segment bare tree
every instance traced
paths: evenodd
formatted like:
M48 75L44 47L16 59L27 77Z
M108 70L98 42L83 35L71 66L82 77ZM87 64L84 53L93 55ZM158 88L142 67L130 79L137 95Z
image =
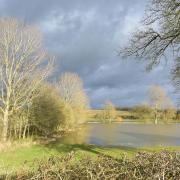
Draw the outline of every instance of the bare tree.
M13 18L1 18L0 21L0 89L0 108L2 115L3 128L2 135L3 141L7 140L8 134L8 129L10 120L10 116L22 109L28 106L28 104L32 98L35 91L39 85L48 75L52 69L52 64L50 59L47 54L42 45L42 37L40 32L33 27L17 20Z
M175 65L172 71L173 79L178 91L180 90L180 55L179 57L180 49L179 45L180 41L180 0L152 0L146 11L145 17L142 22L142 27L133 34L130 40L128 45L120 50L120 54L121 54L125 57L131 56L135 56L137 58L142 59L147 61L147 70L149 70L160 63L162 57L165 57L166 52L173 51L173 58L170 58L175 61Z
M83 83L79 76L77 74L73 73L66 72L61 76L58 84L58 88L60 93L60 95L65 101L66 102L71 105L74 106L78 107L81 106L87 107L88 105L88 98L85 92L83 87Z
M81 123L86 120L87 113L86 111L88 107L89 103L88 102L88 98L84 90L82 81L78 75L74 73L66 72L61 76L58 84L58 88L60 93L60 95L68 105L70 105L73 109L75 118L77 122Z
M155 124L159 123L158 122L158 119L162 118L161 117L161 113L165 112L163 111L169 108L173 107L172 101L171 100L167 95L165 91L162 87L156 85L152 85L154 86L151 86L148 92L150 106L152 107L153 111Z
M104 117L102 117L105 122L107 122L111 123L111 122L116 120L118 116L117 117L117 112L115 107L113 103L110 101L106 101L104 107L102 114L103 112L102 116Z

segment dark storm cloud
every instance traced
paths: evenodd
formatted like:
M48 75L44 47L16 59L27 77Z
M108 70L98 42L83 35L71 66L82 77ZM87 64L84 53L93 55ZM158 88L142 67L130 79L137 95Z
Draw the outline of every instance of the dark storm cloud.
M137 26L144 13L144 10L147 0L90 0L32 0L28 1L24 0L0 0L0 16L11 16L16 17L30 23L34 24L40 28L44 34L46 46L50 52L56 55L56 59L57 75L65 71L72 71L78 73L83 79L93 107L100 107L106 99L112 100L116 105L129 106L142 102L146 100L146 91L151 84L160 84L165 87L169 94L173 97L173 89L169 82L169 78L168 67L161 66L150 73L144 72L144 65L141 63L137 63L132 59L128 61L122 61L117 55L116 51L120 45L124 44L128 40L130 32Z

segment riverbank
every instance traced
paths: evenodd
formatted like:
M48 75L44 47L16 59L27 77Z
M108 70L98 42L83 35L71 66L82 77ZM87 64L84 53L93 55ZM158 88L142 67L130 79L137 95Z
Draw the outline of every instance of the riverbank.
M138 148L122 146L114 147L105 147L92 145L82 144L65 144L54 142L53 143L45 144L38 144L26 147L18 147L15 149L8 149L7 151L3 152L0 153L0 164L1 174L5 172L6 171L12 172L13 171L30 169L35 166L37 160L44 159L46 159L52 156L62 156L67 154L71 152L75 152L75 160L79 160L83 157L84 157L88 156L92 158L96 158L99 155L106 155L117 158L121 158L125 155L130 158L133 158L136 153L144 151L149 152L157 152L165 150L172 151L176 151L180 152L180 146L174 147L148 147Z

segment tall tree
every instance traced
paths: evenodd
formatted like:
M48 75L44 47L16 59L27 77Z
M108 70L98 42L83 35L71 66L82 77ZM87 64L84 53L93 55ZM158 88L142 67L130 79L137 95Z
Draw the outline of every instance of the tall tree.
M111 101L106 101L104 107L102 114L102 117L104 122L108 122L111 123L111 122L116 120L118 118L116 109L114 105Z
M79 122L85 120L86 116L86 110L88 107L88 98L83 87L83 83L80 77L75 73L65 72L60 78L58 85L58 90L59 88L60 95L64 101L72 107L75 113L75 117Z
M173 56L170 60L174 60L174 67L172 72L174 83L178 91L180 92L180 57L179 55L180 49L180 2L179 0L151 0L149 5L146 11L145 17L142 22L142 27L137 30L132 36L127 46L121 49L120 52L124 57L133 56L140 59L146 60L147 64L147 70L151 69L155 66L159 64L163 57L165 57L166 53L172 51Z
M161 113L164 113L164 109L165 110L169 108L172 107L172 102L171 100L167 95L165 91L162 87L155 85L154 85L150 87L148 93L150 106L153 108L154 120L155 124L157 124L159 119L161 118Z
M43 47L42 42L42 35L38 30L33 27L29 25L19 21L13 18L1 18L0 21L0 108L2 115L2 122L3 126L2 137L5 142L8 136L8 129L10 120L10 116L14 113L26 107L32 98L34 92L42 81L46 78L52 69L52 65L51 61Z
M75 73L65 72L60 78L58 85L59 91L62 98L69 104L73 106L82 106L80 105L87 106L88 104L88 99L83 87L83 83L80 77Z

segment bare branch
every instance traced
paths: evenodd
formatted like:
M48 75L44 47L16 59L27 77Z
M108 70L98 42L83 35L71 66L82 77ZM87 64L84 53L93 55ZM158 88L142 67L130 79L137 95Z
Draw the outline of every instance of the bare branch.
M174 59L176 67L175 66L172 72L176 87L180 85L180 77L178 72L179 66L179 62L178 64L179 59L180 39L180 0L152 0L149 5L146 11L145 16L142 22L143 30L138 30L134 33L129 41L129 44L125 47L121 48L119 53L122 57L126 57L133 56L140 60L145 60L147 64L147 70L151 70L153 67L158 65L162 59L162 58L166 56L166 52L170 49L173 53L172 61Z
M53 66L53 58L49 57L46 51L42 45L42 35L38 30L31 26L18 21L12 18L1 18L0 21L0 84L1 88L0 107L3 114L3 122L5 130L2 135L7 137L7 131L9 120L9 116L16 111L21 110L27 106L31 101L34 93L37 89L43 80L52 72Z

